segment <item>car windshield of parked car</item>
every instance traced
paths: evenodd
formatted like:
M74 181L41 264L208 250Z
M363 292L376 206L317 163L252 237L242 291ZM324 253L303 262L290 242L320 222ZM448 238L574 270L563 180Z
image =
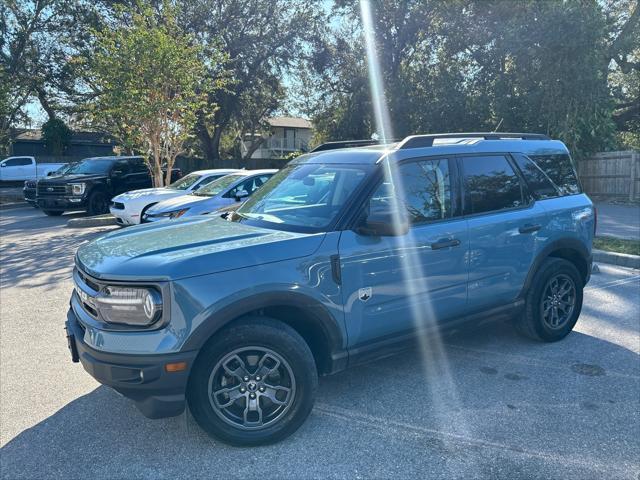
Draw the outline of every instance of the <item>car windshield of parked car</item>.
M108 174L114 164L114 160L110 159L87 159L71 166L65 173L71 175L76 174L80 175L103 174Z
M365 177L368 171L368 166L348 164L341 165L301 164L288 167L277 173L234 214L232 220L242 222L253 221L262 226L311 232L323 230L333 223L341 210Z
M169 185L168 188L179 190L186 190L189 188L202 178L203 175L192 173L181 178L175 182Z
M214 196L218 195L223 192L230 186L240 179L244 178L244 175L227 175L196 190L192 195L201 196Z

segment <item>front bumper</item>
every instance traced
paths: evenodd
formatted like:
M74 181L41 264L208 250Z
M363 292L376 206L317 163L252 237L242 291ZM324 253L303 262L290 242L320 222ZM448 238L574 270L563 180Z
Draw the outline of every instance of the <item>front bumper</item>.
M81 363L85 370L100 383L111 387L134 402L140 411L148 418L161 418L179 415L184 411L186 386L190 370L197 354L197 351L158 355L116 354L95 350L84 342L84 329L71 308L67 314L65 328L72 361ZM186 362L187 366L185 370L170 373L165 370L166 363Z
M122 209L114 208L112 205L110 208L110 212L115 218L117 223L121 225L135 225L140 224L139 215L133 215Z
M87 199L83 196L76 196L70 197L38 197L36 203L41 209L54 211L57 210L82 210L86 209Z

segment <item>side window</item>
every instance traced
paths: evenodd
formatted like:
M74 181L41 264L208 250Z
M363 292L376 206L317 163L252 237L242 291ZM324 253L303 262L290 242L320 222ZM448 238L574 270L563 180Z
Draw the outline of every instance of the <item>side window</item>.
M525 180L531 192L536 199L546 199L560 196L558 189L540 167L537 166L531 159L524 155L515 153L513 157Z
M558 188L561 196L577 194L581 193L579 182L573 165L571 159L568 154L552 154L548 155L529 155L529 158L538 165Z
M388 182L383 182L371 198L369 207L371 212L381 208L387 208L392 202L392 198L395 194L399 205L406 209L411 224L417 224L445 219L452 217L451 188L451 182L448 159L438 159L436 160L425 160L402 164L397 171L397 175L393 180L393 185Z
M145 173L145 174L149 173L149 170L144 160L136 158L137 159L131 159L129 163L130 163L132 173Z
M524 205L522 190L519 178L504 156L476 156L472 157L464 157L462 161L463 167L464 185L466 196L466 212L472 214L494 211L519 207Z
M130 172L130 166L128 161L124 160L120 160L115 163L113 170L115 170L119 171L121 175L129 174Z
M202 180L191 189L193 190L197 190L197 189L206 185L222 177L223 175L214 175L207 177Z
M7 167L12 166L22 166L31 165L32 163L31 159L29 158L14 158L9 160L4 163Z

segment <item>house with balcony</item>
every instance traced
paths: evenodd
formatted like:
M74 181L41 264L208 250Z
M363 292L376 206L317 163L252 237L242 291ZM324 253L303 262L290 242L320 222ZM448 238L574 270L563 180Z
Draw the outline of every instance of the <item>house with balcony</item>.
M281 158L293 152L297 151L308 152L312 134L312 125L310 121L306 119L297 117L283 117L273 117L267 120L270 127L270 131L268 135L254 136L250 134L246 134L241 143L242 154L245 155L251 147L253 141L257 141L261 138L262 140L259 146L251 156L251 158Z

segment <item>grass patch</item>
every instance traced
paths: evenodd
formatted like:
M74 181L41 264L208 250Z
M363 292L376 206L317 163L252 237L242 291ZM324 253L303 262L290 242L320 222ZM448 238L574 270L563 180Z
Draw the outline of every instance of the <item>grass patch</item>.
M608 237L596 237L593 243L593 247L597 249L612 252L637 255L640 255L640 240L631 240Z

